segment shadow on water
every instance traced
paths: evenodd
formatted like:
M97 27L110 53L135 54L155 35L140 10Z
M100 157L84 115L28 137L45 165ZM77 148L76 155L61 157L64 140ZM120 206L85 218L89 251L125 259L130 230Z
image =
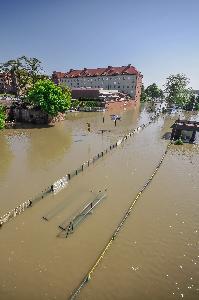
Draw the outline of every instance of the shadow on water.
M14 129L12 130L17 129L37 129L50 128L55 126L52 124L39 124L23 123L17 123L12 125L8 124L7 125L8 129Z
M39 132L33 132L30 141L30 148L28 152L28 161L32 168L37 168L40 164L41 168L42 166L57 160L63 157L66 152L70 147L72 143L72 129L63 130L59 126L51 127L48 131L44 128Z

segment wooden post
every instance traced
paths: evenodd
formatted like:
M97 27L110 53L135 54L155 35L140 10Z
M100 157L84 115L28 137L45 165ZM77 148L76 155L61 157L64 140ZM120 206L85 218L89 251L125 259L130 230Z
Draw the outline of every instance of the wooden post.
M87 123L88 129L89 133L90 131L90 123Z
M182 130L181 129L177 129L175 133L175 138L176 140L180 138L181 136L181 132Z
M171 135L171 140L173 140L175 136L175 127L173 127Z

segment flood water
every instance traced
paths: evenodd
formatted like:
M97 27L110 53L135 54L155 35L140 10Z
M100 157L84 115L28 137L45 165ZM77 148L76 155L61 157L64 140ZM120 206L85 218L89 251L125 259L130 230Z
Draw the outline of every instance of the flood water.
M70 181L66 188L55 195L49 195L0 228L0 299L9 300L68 299L73 291L91 268L141 187L152 174L163 154L169 141L162 138L166 132L171 131L171 126L178 115L161 117L142 131L127 140ZM139 199L122 229L88 283L82 290L77 299L123 299L147 300L156 299L185 299L192 300L199 299L199 143L193 145L171 146L157 174ZM101 113L72 113L68 115L67 120L53 127L12 129L0 131L0 216L6 212L34 196L44 188L71 171L77 168L85 161L105 149L135 127L148 122L150 116L145 109L135 108L120 113L122 118L115 127L109 112ZM67 239L58 237L59 230L58 226L94 198L98 191L108 187L107 196ZM189 114L183 117L199 120L198 114ZM87 123L91 123L91 132L87 132ZM42 219L45 215L50 215L49 222ZM101 121L105 116L105 124ZM101 129L107 130L102 134Z

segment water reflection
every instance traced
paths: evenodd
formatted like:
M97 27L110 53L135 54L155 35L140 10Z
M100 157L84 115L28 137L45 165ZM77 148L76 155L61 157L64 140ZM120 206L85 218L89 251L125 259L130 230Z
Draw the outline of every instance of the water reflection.
M1 132L0 135L0 179L3 179L5 175L9 169L13 156L9 143L7 139L7 136L3 133L5 132Z
M43 167L49 163L53 163L58 160L62 158L69 148L72 142L72 130L64 128L59 124L49 129L44 128L38 131L36 129L31 131L30 148L28 152L28 162L31 168L36 169L40 166Z

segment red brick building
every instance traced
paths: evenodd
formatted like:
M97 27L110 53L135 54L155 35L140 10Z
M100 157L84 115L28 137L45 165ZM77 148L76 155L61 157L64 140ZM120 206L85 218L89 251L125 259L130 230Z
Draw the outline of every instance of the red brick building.
M11 73L0 73L0 93L13 93L14 91L13 83L12 78L10 74Z
M106 90L117 90L130 96L132 100L136 101L140 100L142 81L143 76L137 69L130 64L126 66L116 67L109 66L104 68L100 68L90 69L85 68L81 70L75 70L71 69L66 73L54 71L52 75L52 80L57 84L65 83L71 90L79 88L91 88L95 89L98 88L102 88Z

